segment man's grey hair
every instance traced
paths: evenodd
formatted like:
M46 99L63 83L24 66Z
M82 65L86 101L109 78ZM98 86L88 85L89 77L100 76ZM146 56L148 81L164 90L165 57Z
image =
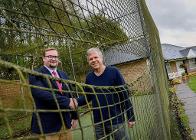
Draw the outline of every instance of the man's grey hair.
M87 57L93 52L97 52L100 57L103 58L103 54L101 50L98 48L91 48L87 50Z

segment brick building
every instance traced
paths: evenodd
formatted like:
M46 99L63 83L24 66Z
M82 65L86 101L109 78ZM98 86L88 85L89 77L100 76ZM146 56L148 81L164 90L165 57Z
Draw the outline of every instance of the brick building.
M196 46L188 47L187 48L173 45L169 44L163 44L161 45L162 49L163 55L165 62L167 72L168 76L169 79L173 79L179 77L183 74L185 73L189 74L194 73L196 72Z
M116 66L121 72L123 76L125 79L126 83L132 85L133 89L139 91L143 92L144 91L149 91L151 88L151 79L150 68L148 60L146 57L146 54L143 53L141 47L138 53L134 50L135 52L126 51L122 51L126 49L122 48L121 50L119 49L114 48L116 47L111 47L111 48L104 50L104 56L105 64L108 65ZM132 46L127 46L130 47Z

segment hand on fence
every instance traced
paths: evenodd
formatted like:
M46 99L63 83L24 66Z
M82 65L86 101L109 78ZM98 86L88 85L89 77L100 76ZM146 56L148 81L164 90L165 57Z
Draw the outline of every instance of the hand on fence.
M71 125L72 123L72 127L74 130L77 126L78 120L76 120L72 119Z
M128 122L128 127L130 128L134 126L135 122L131 121Z
M69 108L70 107L72 109L76 109L78 107L78 103L76 99L74 98L70 98Z

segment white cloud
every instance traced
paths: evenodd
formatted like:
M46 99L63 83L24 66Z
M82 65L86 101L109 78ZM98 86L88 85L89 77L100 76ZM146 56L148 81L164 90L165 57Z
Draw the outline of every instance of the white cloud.
M179 30L175 30L165 29L160 31L159 29L160 33L160 38L162 43L169 43L175 45L184 46L182 47L194 46L196 45L196 41L195 38L196 32L183 32Z
M146 2L148 6L152 16L153 17L158 29L159 29L161 42L164 43L169 43L178 45L189 46L196 45L196 42L194 37L196 36L196 11L195 13L196 1L194 0L171 0L173 1L167 0L147 0Z

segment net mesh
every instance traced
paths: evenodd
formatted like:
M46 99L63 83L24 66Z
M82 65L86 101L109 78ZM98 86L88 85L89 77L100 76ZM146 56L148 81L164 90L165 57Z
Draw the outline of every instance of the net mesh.
M63 119L62 114L68 111L74 111L69 109L64 109L59 105L58 100L55 95L56 89L52 88L51 83L52 77L38 73L31 70L42 65L41 56L41 49L49 47L54 47L58 49L61 62L60 68L68 74L70 80L66 80L60 79L62 83L69 86L63 93L69 94L73 97L83 96L87 99L87 95L95 95L95 99L100 95L106 96L111 95L118 96L124 99L112 105L121 104L126 104L127 100L131 100L135 116L136 122L134 128L127 128L126 124L120 127L125 127L131 139L161 139L170 139L170 133L168 109L167 84L163 58L161 52L160 43L157 29L147 8L144 0L69 0L0 0L0 86L0 139L37 139L45 136L42 129L39 117L39 112L55 112L59 113L63 126L61 133L67 133ZM114 65L119 68L125 79L127 84L123 86L113 87L99 87L82 84L89 69L86 59L86 50L92 47L98 47L103 51L105 64L108 65ZM77 128L71 130L74 139L95 139L95 124L93 120L93 110L96 109L106 108L111 109L107 99L106 100L106 105L100 105L93 107L91 101L85 105L76 109L79 115L79 123ZM53 110L35 109L35 103L32 97L31 88L50 92L57 109ZM38 76L47 81L49 88L42 87L30 84L28 80L29 75ZM42 133L39 135L32 134L30 130L32 112L38 116L39 128ZM101 113L101 123L107 121L111 122L113 118L103 119L104 115ZM106 138L113 134L121 128L113 130L111 134L105 135L102 139ZM128 93L129 99L122 96L124 91ZM126 114L127 109L119 114L121 115ZM90 89L89 92L85 92L86 88Z

